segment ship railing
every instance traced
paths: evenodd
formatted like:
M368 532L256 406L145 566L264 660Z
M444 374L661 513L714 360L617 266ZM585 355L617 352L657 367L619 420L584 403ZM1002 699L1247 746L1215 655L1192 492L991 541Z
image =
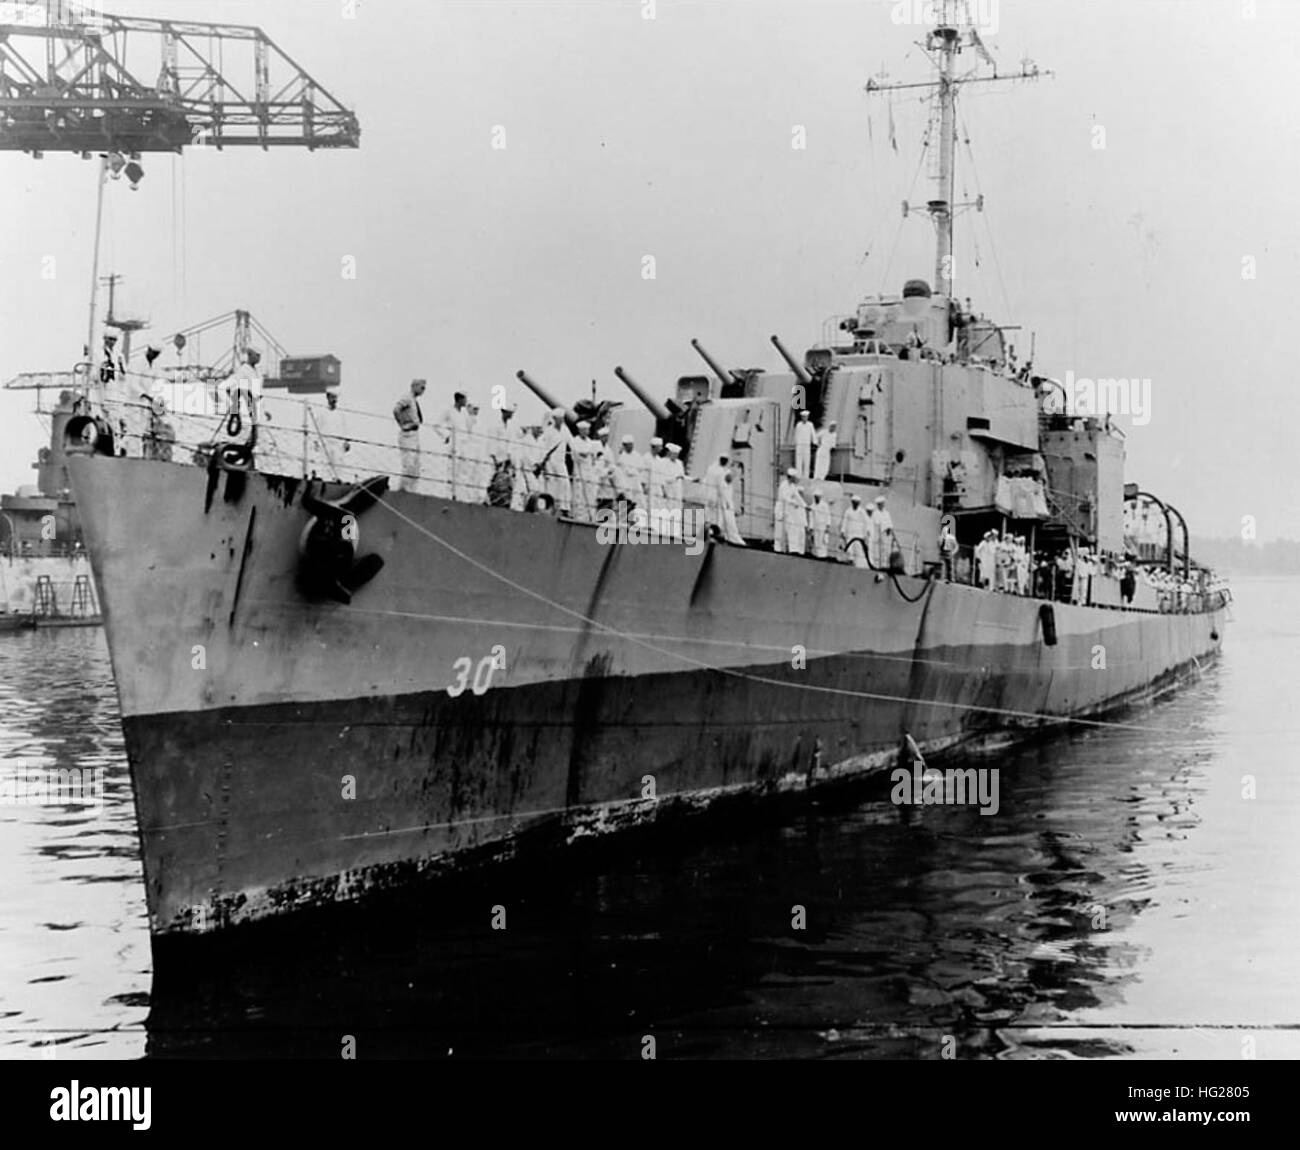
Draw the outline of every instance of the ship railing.
M392 417L338 406L334 411L294 399L266 396L260 401L255 450L257 468L265 473L318 478L330 481L359 482L374 475L388 475L405 489L466 502L511 504L519 510L532 494L550 494L572 519L595 521L600 510L615 503L621 493L611 451L603 464L579 460L568 438L570 464L561 450L549 455L545 441L513 429L469 430L427 423L419 431L418 448L402 451ZM160 410L143 401L106 401L102 406L113 428L116 446L128 456L205 466L216 443L249 439L246 408L231 412L213 388L191 393L190 410ZM674 504L645 467L642 473L640 498L632 497L648 515ZM735 514L766 516L774 523L777 498L737 492ZM920 574L922 552L919 535L895 529L907 571ZM842 509L831 517L831 550L835 550Z
M973 587L984 587L991 591L1041 598L1053 598L1057 587L1047 572L1040 572L1031 555L1028 570L1024 572L1014 564L994 562L985 574L987 580L983 583L974 545L960 544L952 558L950 581ZM944 577L948 578L947 566L944 565Z
M419 432L419 448L402 452L392 417L339 406L333 411L292 398L265 395L260 402L255 449L257 468L264 473L355 483L376 475L388 475L403 489L464 502L496 504L522 510L531 496L547 493L570 520L594 522L622 496L610 452L604 464L566 460L559 450L548 458L544 442L514 429L466 430L426 423ZM116 445L126 456L206 466L217 443L248 439L247 410L228 411L218 385L188 392L187 410L162 409L143 401L106 401L102 405L115 434ZM919 533L894 527L894 536L907 574L923 575L925 550ZM652 483L645 468L640 498L632 497L649 520L677 505L659 484ZM735 514L764 517L775 526L777 497L737 493ZM827 557L851 563L841 529L844 507L833 510L826 542ZM806 517L805 555L816 553L811 509ZM892 545L882 544L878 560L886 567ZM704 514L701 503L687 499L682 508Z
M62 559L69 560L86 559L86 553L82 544L77 541L73 542L23 539L11 534L0 540L0 556L12 560Z
M379 474L402 480L408 467L412 472L410 487L427 493L478 501L480 474L487 474L481 486L485 492L496 462L508 458L515 443L512 437L486 432L424 427L418 449L403 456L392 418L340 407L335 410L280 397L265 397L259 401L255 449L256 467L264 473L354 483ZM116 450L126 456L205 466L215 445L230 442L249 443L251 438L247 405L233 406L212 387L192 391L187 410L156 406L145 401L109 400L100 404L113 430Z
M522 510L529 496L548 493L568 519L598 523L603 513L614 508L620 493L610 465L566 464L558 451L547 461L541 442L515 430L457 430L438 423L421 428L419 449L403 456L391 417L339 406L335 411L290 398L266 397L261 401L255 451L258 469L264 473L351 483L386 474L405 489L464 502L496 504ZM150 403L110 400L103 403L119 451L127 456L206 466L216 445L232 437L231 413L214 404L203 411L162 411ZM1068 602L1071 577L1052 564L1044 577L1031 569L1027 585L995 574L989 589ZM921 534L896 526L893 533L907 574L922 575L934 565L940 578L950 577L946 564L927 564ZM973 546L961 544L951 563L951 582L980 586ZM833 508L825 542L826 557L851 563L841 526L844 507ZM775 527L776 497L751 495L736 499L736 515L765 515ZM660 490L642 493L641 509L649 518L678 505ZM1162 612L1213 608L1199 595L1181 605L1172 591L1159 605ZM814 556L817 551L811 512L807 515L803 555ZM892 546L882 543L875 559L887 567ZM686 499L683 508L705 516L700 502ZM237 435L248 439L244 413ZM413 454L419 461L418 474L410 474Z

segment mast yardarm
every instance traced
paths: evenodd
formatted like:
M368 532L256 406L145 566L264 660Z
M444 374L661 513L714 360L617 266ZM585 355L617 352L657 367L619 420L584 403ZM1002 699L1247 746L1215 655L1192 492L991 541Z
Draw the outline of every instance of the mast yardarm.
M980 37L972 18L967 0L941 0L931 8L938 23L927 35L923 48L935 68L935 79L911 83L893 83L874 78L868 81L865 89L869 93L923 88L934 90L933 118L937 120L939 150L935 197L922 206L903 205L904 216L914 209L926 212L934 223L936 235L934 278L936 292L950 298L954 296L953 221L956 210L972 207L983 210L983 195L968 203L955 203L953 198L956 142L956 103L958 88L965 84L1034 79L1045 74L1028 59L1022 61L1020 73L998 77L995 62ZM992 76L977 76L978 65L965 75L956 74L957 57L967 48L973 48L983 63L993 69Z

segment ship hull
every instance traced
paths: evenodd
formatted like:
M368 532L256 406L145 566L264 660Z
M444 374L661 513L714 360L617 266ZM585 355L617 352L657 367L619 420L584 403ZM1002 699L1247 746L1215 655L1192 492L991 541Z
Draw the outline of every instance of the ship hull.
M713 807L729 798L800 791L866 776L895 764L908 735L926 755L986 748L1087 719L1170 688L1218 654L1222 614L1162 615L1053 604L1045 621L1040 601L910 578L882 579L841 564L733 548L609 544L591 526L396 492L360 517L360 553L381 556L384 568L345 605L304 594L298 543L309 519L297 481L85 456L70 466L101 594L135 789L151 926L156 934L214 929L382 890L425 874Z

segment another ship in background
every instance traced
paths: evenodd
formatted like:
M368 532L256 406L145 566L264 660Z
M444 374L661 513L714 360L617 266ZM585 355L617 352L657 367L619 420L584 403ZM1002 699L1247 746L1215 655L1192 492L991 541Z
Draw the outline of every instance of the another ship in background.
M64 387L53 409L42 414L50 421L50 441L32 465L37 474L37 482L0 496L0 632L40 626L84 626L101 624L98 598L71 489L64 446L67 422L73 417L76 392ZM55 377L42 378L42 386L58 387ZM34 386L38 377L28 376L14 383L29 382Z
M99 622L98 596L86 562L75 504L69 491L64 449L67 427L94 388L115 374L122 383L131 360L131 339L146 323L115 314L114 299L120 276L99 276L106 188L124 181L136 193L147 175L141 159L155 154L181 154L190 149L303 148L311 152L357 148L361 134L357 118L256 26L113 16L101 4L72 0L13 0L0 6L0 152L24 152L40 160L48 153L75 154L98 168L88 327L80 361L72 372L29 372L6 384L8 390L36 390L38 414L50 420L51 441L37 460L38 482L3 497L0 506L0 631L35 625L80 625ZM180 359L186 335L181 333L171 380L186 398L201 393L206 382L223 376ZM156 417L137 408L127 414L138 451L143 436L166 429L166 416ZM103 360L95 361L99 348L97 313L101 285L109 287ZM189 331L199 333L230 318L247 317L247 312L235 312ZM58 396L52 411L42 408L43 394Z
M114 310L114 294L121 277L108 275L109 303L104 349L98 364L83 361L71 372L24 372L5 384L5 390L35 392L35 417L49 429L49 441L32 464L38 482L0 496L0 632L36 627L101 625L99 601L69 480L67 455L83 445L78 435L69 435L69 424L88 411L88 395L106 387L124 399L115 430L118 452L171 460L178 433L221 422L206 415L219 407L222 388L252 346L267 359L265 414L292 448L301 446L313 418L311 400L341 383L341 363L332 355L290 357L284 348L247 310L237 309L165 337L159 349L132 338L147 328L145 321L122 319Z

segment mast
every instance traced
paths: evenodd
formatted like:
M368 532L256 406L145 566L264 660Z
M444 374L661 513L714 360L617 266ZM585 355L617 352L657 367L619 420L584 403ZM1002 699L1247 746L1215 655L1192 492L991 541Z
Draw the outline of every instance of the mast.
M96 318L99 278L99 267L104 197L109 168L108 154L104 154L101 159L98 176L97 205L89 309L88 335L86 345L86 358L90 365L89 378L95 379L94 366L96 362Z
M935 78L925 82L893 83L879 78L871 78L864 89L869 93L931 88L935 92L931 123L937 126L938 148L935 196L917 209L929 215L935 227L936 241L934 268L934 284L936 292L955 299L955 272L953 260L953 229L955 215L959 210L972 207L983 211L983 195L971 202L955 203L954 196L956 137L956 102L959 88L966 84L1034 79L1052 74L1042 71L1028 59L1022 60L1020 72L1007 76L998 76L993 58L978 34L967 0L941 0L933 8L936 25L928 34L922 47L935 69ZM956 58L968 46L994 71L991 76L976 76L974 68L960 76L956 69ZM914 206L904 202L903 215L907 216Z
M939 51L939 69L937 98L939 105L939 157L938 196L929 202L928 209L936 229L935 290L948 297L952 298L953 194L955 154L955 91L953 76L955 55L959 48L958 31L949 21L954 0L945 0L943 7L943 24L929 36L928 48Z

